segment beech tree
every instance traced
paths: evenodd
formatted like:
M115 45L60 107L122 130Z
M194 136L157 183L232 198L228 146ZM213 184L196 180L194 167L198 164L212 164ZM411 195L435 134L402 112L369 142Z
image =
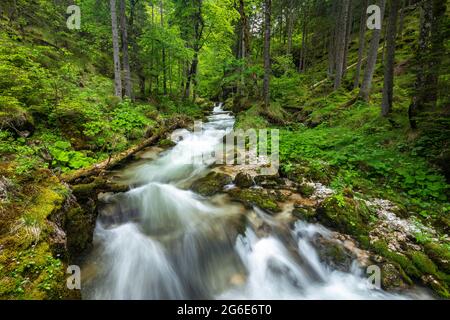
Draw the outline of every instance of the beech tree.
M359 96L366 101L370 100L369 99L370 91L372 86L372 82L377 60L382 29L375 28L372 32L372 37L369 48L362 85L360 91ZM378 4L381 10L381 16L380 20L383 21L384 11L386 0L379 0Z
M265 20L264 27L264 74L263 89L264 107L267 111L270 105L270 88L271 66L271 55L270 51L271 35L271 18L272 0L265 0L264 5L264 22Z
M382 116L387 116L391 112L392 106L393 95L394 77L395 53L396 42L397 28L397 20L399 8L399 1L395 0L390 1L388 26L386 44L386 59L384 69L384 85L383 89L382 112Z
M114 0L110 0L111 19L112 25L112 29L113 51L114 69L114 73L115 95L122 98L122 89L121 68L120 56L119 39L119 33L117 24L117 20L116 1Z
M129 97L129 98L133 99L132 87L130 67L128 47L128 36L126 10L126 4L125 0L120 0L120 6L119 4L120 12L120 26L122 38L122 49L123 71L125 87L125 96Z

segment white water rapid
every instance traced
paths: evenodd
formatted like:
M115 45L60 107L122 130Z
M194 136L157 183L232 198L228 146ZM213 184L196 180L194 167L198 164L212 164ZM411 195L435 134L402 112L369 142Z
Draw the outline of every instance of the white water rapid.
M370 285L364 270L354 261L349 270L339 270L318 257L320 248L313 241L319 237L326 239L330 237L331 232L323 227L299 221L292 225L280 226L281 222L255 208L253 213L267 224L268 231L261 235L245 218L250 212L241 206L231 202L223 195L207 199L185 189L188 182L207 174L210 169L209 163L188 164L188 158L214 149L234 125L234 117L223 110L221 104L217 104L201 134L195 134L183 129L177 132L181 138L173 148L162 153L158 159L131 166L122 173L122 178L132 187L128 193L108 196L108 203L101 207L94 236L94 248L85 259L83 267L82 294L84 299L390 299L423 298L419 293L404 292L400 294L387 293Z

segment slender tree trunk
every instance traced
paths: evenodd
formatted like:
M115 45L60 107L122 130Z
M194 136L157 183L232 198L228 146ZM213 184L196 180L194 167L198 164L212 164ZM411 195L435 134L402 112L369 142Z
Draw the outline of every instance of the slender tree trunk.
M307 50L308 27L308 14L309 16L308 4L306 1L303 5L303 15L302 36L302 45L300 55L299 72L303 72L306 70L305 69Z
M292 52L292 41L294 25L294 15L293 0L289 0L288 2L287 17L287 55L290 55Z
M166 56L166 51L165 46L166 45L162 44L162 58L163 78L163 94L166 95L167 95L167 75ZM164 11L163 2L164 1L160 0L160 18L161 28L164 28Z
M405 13L407 2L407 0L402 0L402 7L400 13L400 19L398 31L397 37L401 39L403 38L403 34L404 22Z
M334 75L336 67L335 65L336 57L335 59L336 51L336 46L339 18L340 6L340 2L336 1L332 1L332 8L331 15L334 19L334 27L332 31L330 31L330 37L328 53L329 64L328 73L328 77L330 78Z
M417 126L417 118L420 112L425 111L431 111L435 109L438 97L438 81L443 53L445 50L444 41L446 37L445 19L446 5L442 0L425 0L420 4L422 5L419 44L417 51L416 62L418 66L415 85L415 91L412 103L409 110L409 117L411 128L416 130Z
M271 55L270 51L271 37L271 18L272 0L265 0L265 9L264 7L265 12L264 41L264 76L263 87L264 107L266 111L269 109L270 103L270 88L271 66Z
M154 41L152 36L151 44L151 48L150 67L150 74L149 79L150 77L149 89L150 95L152 94L153 90L153 82L154 78L152 73L154 64ZM154 28L155 14L154 5L152 1L151 6L151 27Z
M366 19L367 15L366 11L368 6L368 0L364 0L362 7L360 23L359 39L358 46L359 46L358 51L358 59L355 73L354 88L355 89L359 87L360 81L360 76L363 57L363 56L365 49L366 42L365 38L366 28Z
M132 89L131 76L129 59L128 44L127 18L126 17L126 5L125 0L120 0L120 21L122 37L122 47L123 69L124 75L125 91L125 95L130 98L133 99Z
M353 1L351 0L349 2L347 14L348 14L348 21L345 39L345 45L343 63L343 77L344 77L346 73L348 56L349 47L351 40L352 31L353 23Z
M336 54L336 72L334 84L334 89L337 90L341 85L343 74L343 66L345 50L346 42L346 35L348 14L349 4L349 0L341 0L341 12L337 39Z
M395 55L396 40L397 28L397 23L399 7L399 1L390 1L389 18L386 43L387 50L384 71L384 85L383 90L382 111L382 115L386 116L390 113L392 109L393 93L394 77Z
M191 85L192 87L193 97L195 101L196 95L197 78L199 59L199 53L201 49L201 40L203 35L204 25L204 20L202 11L203 7L203 0L195 0L196 5L196 9L195 14L193 17L194 23L194 47L193 45L194 55L190 69L188 67L188 74L186 83L185 98L189 98L191 91Z
M115 96L122 98L122 91L121 68L120 56L119 41L119 36L117 23L116 0L110 0L110 5L112 25L113 50L114 64L115 86Z
M362 84L359 95L362 98L366 101L368 101L372 84L372 81L376 65L378 54L379 44L381 36L381 30L375 29L372 34L372 38L370 43L368 55L365 70ZM380 0L379 3L381 10L381 21L383 20L385 4L385 0Z

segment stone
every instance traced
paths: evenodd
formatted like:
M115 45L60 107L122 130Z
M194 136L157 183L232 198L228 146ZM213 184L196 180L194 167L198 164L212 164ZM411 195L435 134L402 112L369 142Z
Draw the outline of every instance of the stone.
M234 183L237 187L242 188L249 188L253 186L254 184L252 176L250 174L243 172L239 172L235 178L234 181Z
M195 181L191 187L191 190L203 196L212 196L223 191L225 186L232 183L232 178L224 173L212 172L207 175L207 176Z

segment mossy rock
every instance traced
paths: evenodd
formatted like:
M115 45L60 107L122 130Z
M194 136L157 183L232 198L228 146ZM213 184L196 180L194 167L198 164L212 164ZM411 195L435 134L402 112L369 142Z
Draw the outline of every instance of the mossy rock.
M440 269L444 271L445 273L450 274L450 252L448 249L441 245L436 243L433 243L429 242L431 243L426 243L424 246L425 251L428 256L439 268Z
M276 189L281 187L285 185L285 180L277 175L259 175L254 178L255 183L260 186L264 188L271 189Z
M371 249L380 255L386 258L392 262L394 262L398 264L408 276L413 278L420 279L422 274L408 257L400 253L390 250L386 242L381 240L377 240L371 244Z
M176 143L169 139L162 139L158 142L158 146L165 149L168 148L170 148L176 145Z
M85 250L89 248L92 243L94 230L95 228L96 215L85 211L79 207L75 207L68 210L66 216L66 220L65 229L67 237L67 247L69 251L70 256L72 257L76 256L81 253Z
M201 195L206 196L212 196L218 193L222 192L225 186L232 183L232 178L226 174L215 172L210 172L207 176L200 179L193 183L190 189Z
M422 273L435 275L438 273L438 269L431 259L425 254L423 252L417 251L408 251L407 254L408 256L414 264Z
M233 200L238 201L242 203L249 208L255 206L266 211L271 214L281 212L281 209L278 204L276 195L270 193L265 190L261 189L243 189L235 188L228 191L230 196Z
M254 184L252 176L250 174L243 172L239 172L236 176L234 180L234 183L237 187L242 188L249 188L253 186Z
M29 113L24 109L16 105L1 104L4 102L0 100L0 129L4 130L8 130L14 134L20 134L25 136L29 136L33 133L35 129L34 120L30 113Z
M381 272L381 284L383 289L386 290L404 289L408 287L412 283L410 279L405 274L401 268L397 265L393 263L386 262L380 266Z
M296 207L292 212L292 213L296 218L312 223L317 222L316 213L316 211L311 208Z
M343 233L349 234L358 237L363 236L367 236L370 230L370 224L372 215L372 211L364 202L354 199L352 199L337 195L325 199L317 209L317 216L318 220L328 227L333 228Z
M328 239L321 237L319 237L313 241L317 250L318 254L320 261L321 261L336 270L339 270L345 272L349 272L351 268L353 262L356 257L355 257L353 253L338 243Z
M333 175L333 171L329 165L323 164L319 167L315 167L305 162L304 162L293 165L295 166L288 171L284 170L282 166L280 169L280 176L285 177L293 181L302 184L304 180L308 181L319 182L326 184L329 184Z
M315 190L316 189L312 186L302 183L304 184L300 184L297 189L298 193L305 197L309 198L310 197L314 194Z

